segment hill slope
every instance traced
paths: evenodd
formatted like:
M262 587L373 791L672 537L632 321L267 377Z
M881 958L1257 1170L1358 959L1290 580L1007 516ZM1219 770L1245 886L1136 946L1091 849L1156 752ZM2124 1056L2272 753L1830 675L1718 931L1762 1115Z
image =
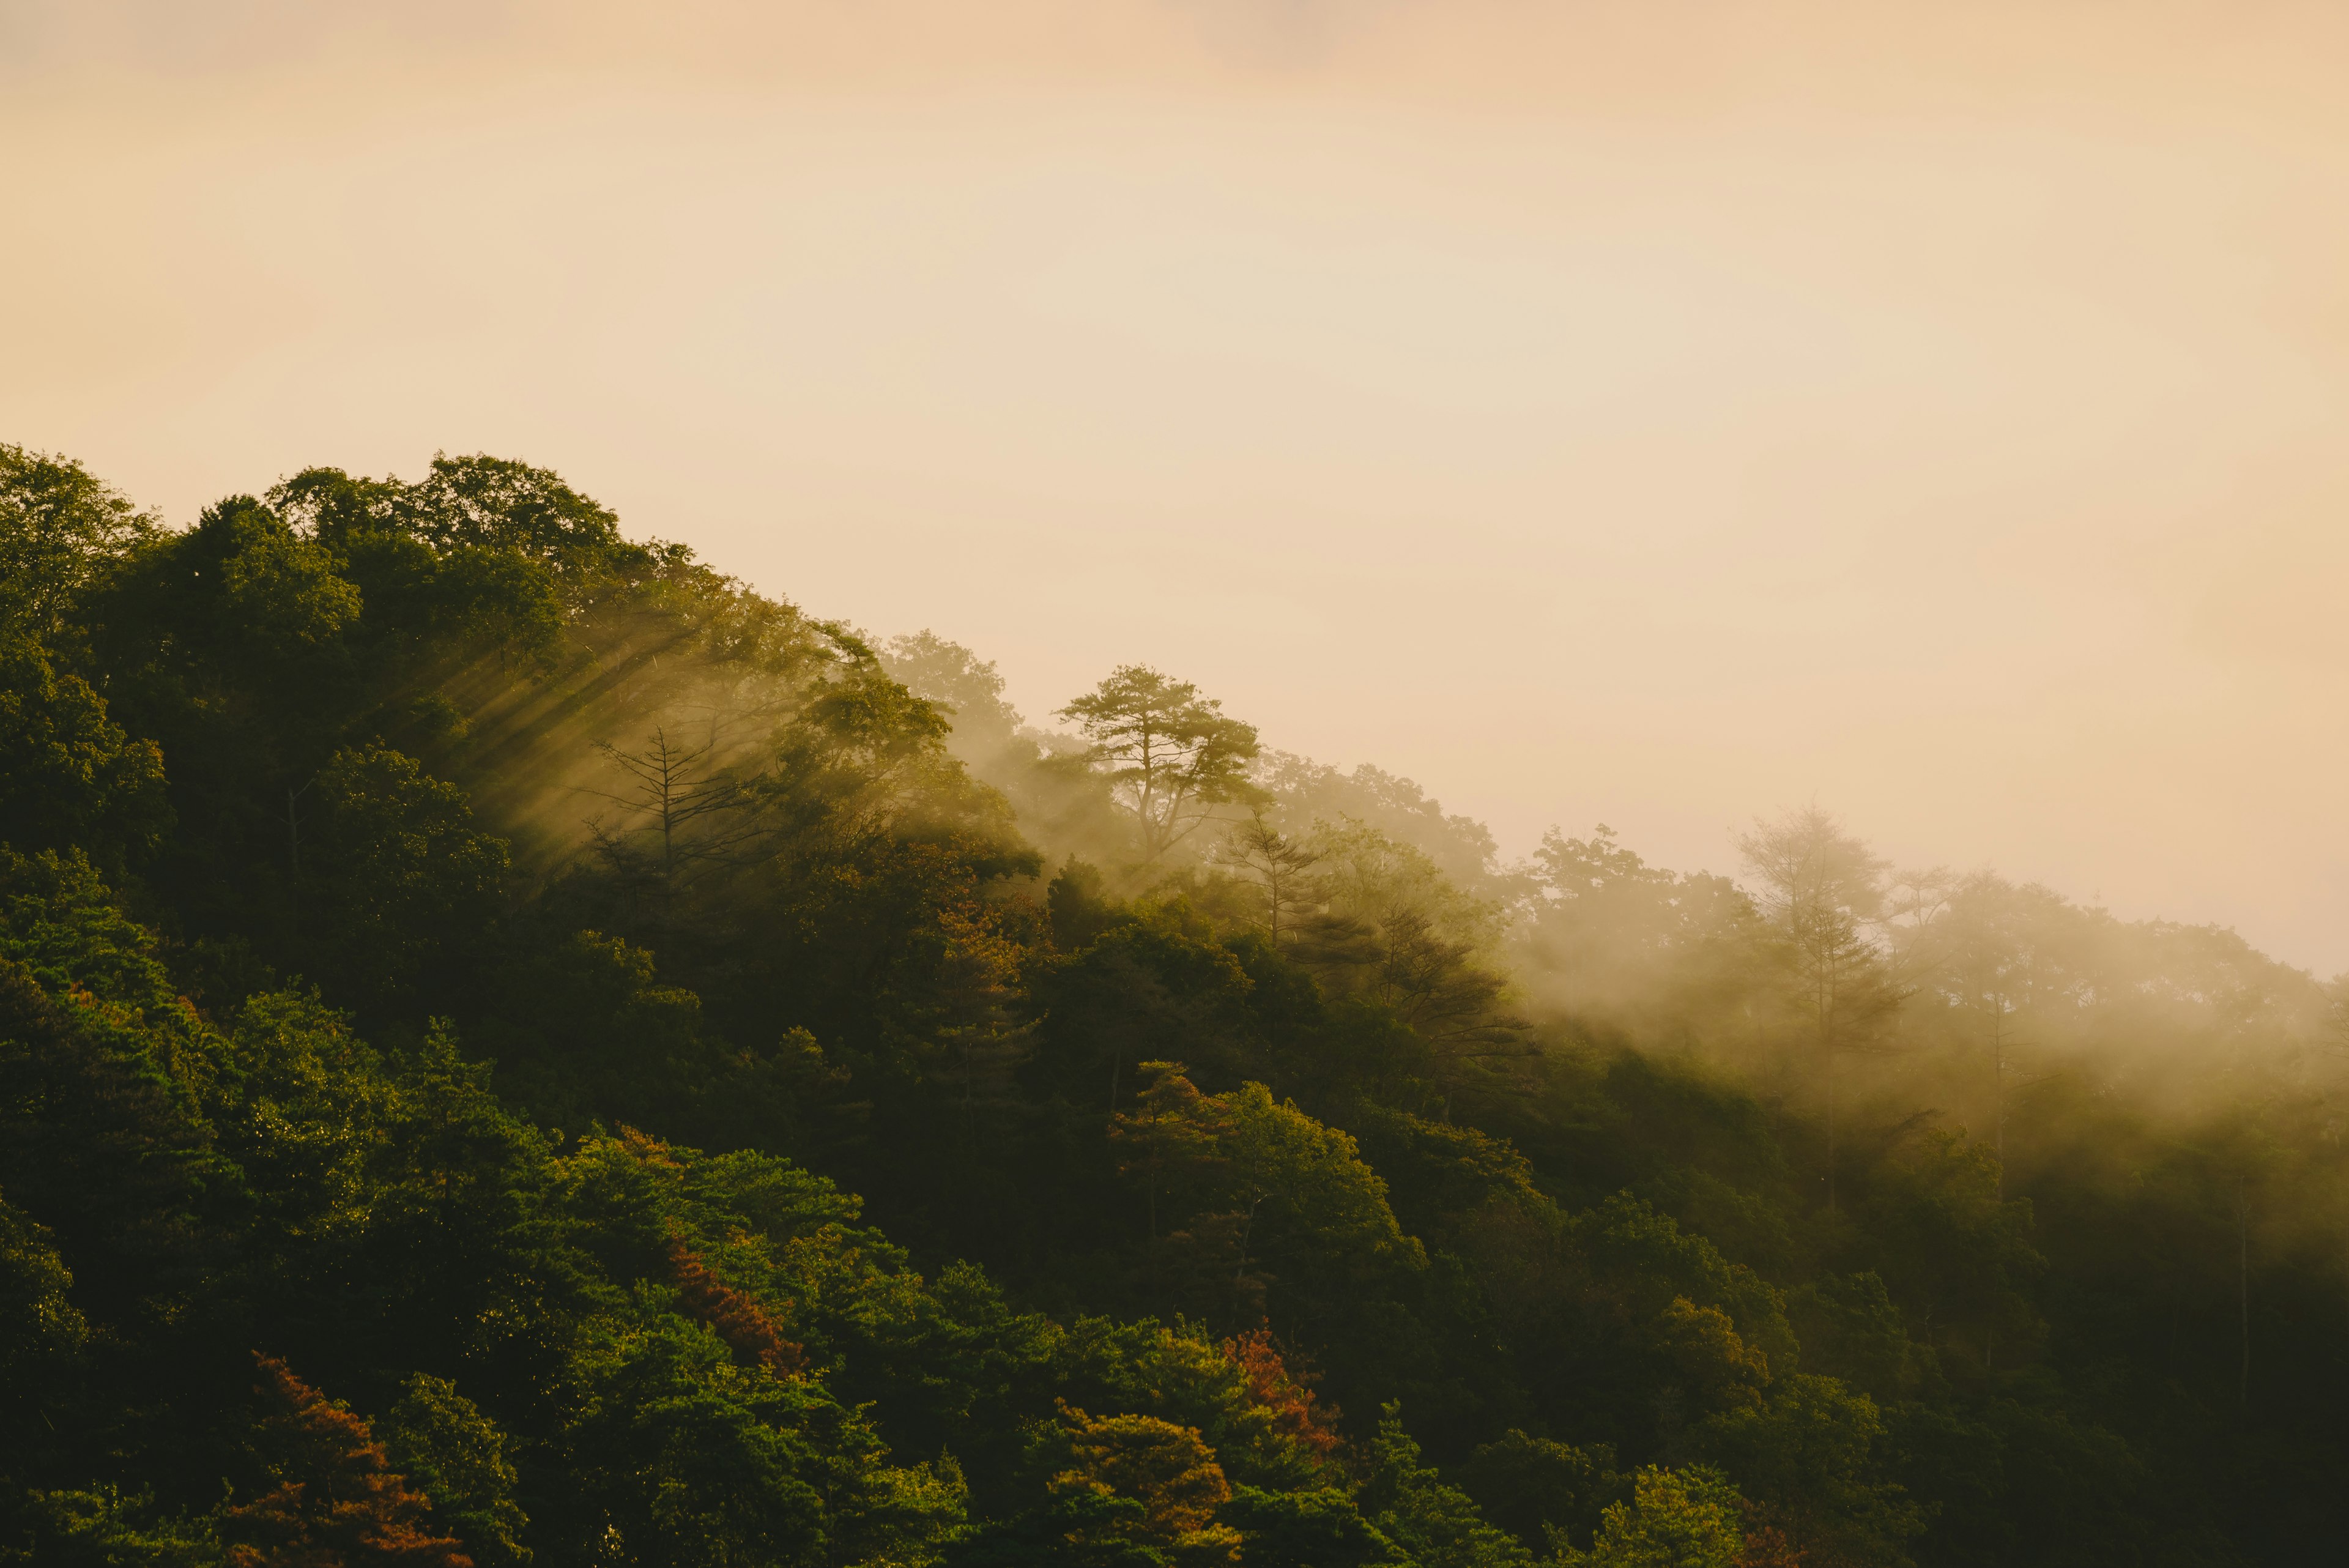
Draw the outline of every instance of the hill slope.
M2345 1179L2322 988L2218 932L2122 923L1997 879L1893 878L1832 822L1797 817L1756 830L1754 888L1651 868L1602 831L1515 867L1406 781L1277 755L1202 695L1121 670L1095 695L1092 751L1025 727L978 657L926 635L885 647L732 583L523 463L444 458L414 484L312 470L169 531L67 461L0 450L0 1558L47 1563L1422 1564L2302 1563L2344 1534ZM1134 723L1176 745L1136 763Z

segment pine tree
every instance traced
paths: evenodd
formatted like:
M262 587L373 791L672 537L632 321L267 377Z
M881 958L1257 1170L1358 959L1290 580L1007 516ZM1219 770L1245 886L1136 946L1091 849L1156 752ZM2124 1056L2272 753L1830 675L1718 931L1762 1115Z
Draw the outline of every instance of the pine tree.
M1120 666L1093 691L1058 711L1060 716L1076 721L1092 745L1093 758L1137 820L1144 862L1155 862L1205 822L1219 804L1261 796L1244 774L1260 749L1255 727L1223 714L1219 701L1201 697L1193 683L1171 679L1144 666Z

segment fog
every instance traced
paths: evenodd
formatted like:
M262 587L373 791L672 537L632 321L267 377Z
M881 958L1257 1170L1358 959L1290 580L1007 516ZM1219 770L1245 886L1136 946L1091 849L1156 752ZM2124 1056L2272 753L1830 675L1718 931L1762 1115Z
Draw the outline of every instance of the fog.
M2344 16L2316 7L1213 0L0 5L0 1562L272 1563L361 1538L421 1563L1198 1563L1945 1568L2316 1563L2349 1533L2349 1122L2345 687Z
M2118 915L2219 923L2321 975L2349 964L2349 854L2337 816L2349 652L2333 604L2344 572L2344 174L2339 14L2313 7L1275 5L1193 4L548 6L0 5L0 137L13 176L0 279L15 306L0 379L0 438L71 453L180 525L209 501L316 462L415 477L437 449L525 456L759 588L885 633L928 627L998 662L1014 704L1042 715L1127 659L1196 680L1283 749L1405 774L1518 854L1604 820L1659 865L1735 872L1731 836L1757 812L1819 797L1898 865L1994 866Z

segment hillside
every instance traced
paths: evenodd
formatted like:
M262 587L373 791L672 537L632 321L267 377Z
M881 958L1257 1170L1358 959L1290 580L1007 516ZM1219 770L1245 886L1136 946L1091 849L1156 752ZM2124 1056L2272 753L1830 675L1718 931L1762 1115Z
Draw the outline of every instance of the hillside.
M171 528L66 458L0 449L0 1561L44 1563L1289 1565L2292 1563L2329 1560L2349 1529L2349 1189L2335 993L2219 929L2129 921L1992 875L1897 871L1816 809L1756 822L1732 877L1656 868L1602 827L1506 864L1486 832L1392 774L1290 756L1179 679L1124 666L1042 728L1009 709L984 657L926 633L883 641L748 588L523 462L442 457L415 483L314 468Z

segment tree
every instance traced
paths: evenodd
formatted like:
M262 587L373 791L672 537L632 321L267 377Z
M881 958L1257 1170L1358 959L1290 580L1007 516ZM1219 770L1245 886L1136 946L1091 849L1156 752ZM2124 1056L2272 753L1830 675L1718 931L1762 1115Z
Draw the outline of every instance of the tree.
M708 736L698 744L672 735L667 725L657 725L636 750L627 751L602 741L595 749L633 784L626 793L589 792L620 805L657 837L657 883L663 917L676 891L681 866L724 859L750 836L741 821L751 798L733 774L719 763L717 725L713 720ZM624 864L630 856L625 837L607 835L598 823L594 828L599 848L616 864Z
M1282 818L1291 822L1354 822L1378 829L1426 853L1453 882L1482 898L1503 898L1518 890L1518 877L1499 866L1499 848L1488 827L1470 816L1447 813L1414 782L1364 763L1344 772L1297 754L1267 748L1253 769L1250 776L1278 802Z
M47 1352L76 1347L88 1338L88 1323L67 1295L74 1280L45 1228L6 1203L0 1194L0 1371L13 1389L26 1365Z
M739 1365L728 1345L697 1324L669 1314L604 1319L591 1326L595 1338L577 1363L586 1377L585 1409L567 1429L567 1462L547 1480L570 1494L562 1501L581 1546L640 1568L699 1568L711 1563L776 1563L800 1568L824 1561L827 1484L853 1485L864 1467L828 1439L854 1435L852 1413L840 1411L819 1384L775 1377Z
M950 715L955 736L966 748L982 750L1008 744L1024 723L1021 715L1004 700L1005 682L994 661L979 659L970 649L926 630L892 638L884 646L883 658L889 673L915 696L939 707Z
M133 740L110 717L102 698L79 676L56 671L49 657L30 641L0 639L0 838L27 851L80 846L118 865L130 851L150 848L170 821L160 750L151 740Z
M1054 1491L1137 1501L1143 1511L1130 1533L1192 1564L1233 1561L1240 1542L1237 1532L1214 1522L1216 1511L1231 1496L1230 1485L1198 1430L1144 1415L1121 1415L1097 1418L1063 1402L1060 1407L1070 1452L1069 1464L1051 1480Z
M1738 1568L1745 1557L1743 1501L1718 1470L1699 1464L1678 1471L1644 1466L1635 1477L1633 1501L1609 1504L1590 1550L1565 1552L1562 1561L1569 1568Z
M953 1059L952 1074L958 1079L965 1136L971 1155L978 1155L980 1107L999 1108L1010 1099L1012 1074L1030 1051L1037 1025L1016 1021L1021 948L983 908L941 909L936 919L943 943L931 988L932 1041Z
M1702 1043L1722 1054L1747 1054L1753 1041L1756 1009L1773 978L1756 961L1758 920L1751 901L1729 878L1707 873L1682 875L1648 864L1602 823L1588 839L1567 836L1555 828L1546 834L1533 858L1534 898L1521 937L1526 987L1539 1000L1563 1008L1584 1024L1628 1030L1636 1039L1670 1044Z
M1837 1203L1837 1137L1836 1064L1842 1055L1869 1047L1903 999L1870 926L1885 908L1887 863L1816 805L1789 811L1775 823L1757 821L1754 831L1738 836L1737 846L1763 885L1762 906L1791 960L1795 1002L1823 1088L1826 1116L1827 1209Z
M370 1564L399 1564L406 1568L474 1568L454 1536L430 1534L426 1521L431 1500L410 1489L402 1476L390 1471L385 1452L362 1419L320 1395L274 1357L255 1355L263 1379L255 1391L264 1404L261 1438L274 1486L260 1497L226 1510L222 1521L233 1568L358 1568Z
M1299 921L1323 902L1322 889L1311 872L1323 857L1319 850L1278 831L1260 807L1253 810L1248 820L1235 826L1217 858L1254 877L1264 889L1267 933L1276 947L1296 936Z
M1445 1482L1435 1469L1421 1464L1421 1448L1402 1426L1399 1404L1386 1405L1370 1454L1370 1471L1359 1499L1376 1529L1402 1551L1418 1568L1530 1568L1531 1555L1510 1534L1486 1521L1469 1494Z
M1830 1378L1797 1374L1775 1379L1765 1400L1713 1416L1694 1435L1693 1450L1734 1479L1742 1491L1765 1511L1768 1521L1816 1563L1906 1564L1906 1544L1923 1531L1929 1517L1884 1471L1885 1428L1875 1402Z
M1135 1098L1135 1111L1112 1115L1109 1137L1123 1151L1119 1168L1121 1174L1141 1176L1145 1185L1150 1265L1154 1288L1159 1250L1158 1203L1163 1189L1210 1169L1218 1162L1219 1141L1230 1127L1219 1115L1216 1102L1200 1093L1185 1074L1182 1063L1156 1061L1141 1063L1136 1070L1149 1084Z
M2040 888L2020 888L1987 871L1965 878L1957 888L1945 922L1950 956L1944 970L1946 989L1977 1026L1992 1082L1992 1122L2002 1197L2011 1088L2028 1080L2018 1059L2026 1024L2054 985L2056 965L2044 937L2049 916L2061 912L2061 901Z
M54 909L84 929L24 932L26 899L5 883L59 868L0 853L0 1188L8 1201L54 1234L57 1254L71 1268L74 1307L104 1324L169 1312L168 1301L194 1287L220 1259L220 1237L205 1220L205 1194L222 1172L189 1101L200 1064L187 1063L179 1082L171 1072L184 1043L172 1037L168 1016L130 1031L117 1023L129 1010L92 987L117 990L89 960L139 962L144 955L91 952L90 928L111 910ZM43 961L41 971L67 995L60 1001L47 995L33 971L8 952L11 947Z
M1599 1511L1611 1496L1619 1492L1624 1478L1615 1471L1613 1449L1601 1443L1591 1451L1513 1429L1495 1441L1478 1447L1456 1477L1491 1521L1507 1529L1530 1549L1565 1543L1569 1527L1586 1537L1597 1527Z
M403 488L396 507L401 522L442 552L464 546L514 551L554 566L574 602L616 573L645 565L670 549L631 545L621 538L617 518L609 509L572 489L551 471L481 453L454 459L437 453L427 476Z
M225 1559L213 1518L161 1515L150 1492L122 1493L117 1487L106 1486L92 1489L28 1492L0 1512L14 1528L1 1527L11 1539L0 1545L0 1563L34 1568L219 1568Z
M85 588L108 566L159 531L156 521L70 459L0 442L0 633L13 632L47 642L64 628L68 611Z
M1094 1091L1076 1089L1074 1079L1092 1073L1107 1082L1109 1112L1122 1104L1124 1070L1135 1063L1180 1055L1206 1071L1222 1071L1237 1064L1237 1038L1252 981L1229 950L1184 933L1163 921L1123 923L1102 934L1091 946L1040 972L1033 994L1043 1014L1040 1034L1045 1064L1057 1066L1072 1096L1092 1098Z
M425 773L415 760L381 744L338 752L316 778L323 820L308 878L318 898L300 939L341 1001L365 1008L390 1008L409 1002L440 977L441 955L473 956L495 918L510 857L505 840L476 831L464 792Z
M1317 1379L1309 1371L1289 1369L1268 1327L1259 1327L1222 1343L1223 1354L1247 1376L1249 1399L1272 1416L1274 1429L1279 1437L1326 1464L1334 1459L1342 1441L1335 1423L1341 1413L1335 1407L1321 1404L1311 1384Z
M704 1259L680 1238L671 1238L668 1261L678 1289L680 1303L687 1314L710 1329L739 1358L781 1377L804 1366L803 1347L785 1337L758 1298L729 1286L709 1269Z
M1995 1158L1985 1147L1946 1131L1930 1128L1917 1137L1903 1139L1866 1171L1866 1190L1852 1207L1869 1237L1870 1262L1908 1320L1918 1324L1929 1341L1953 1347L1970 1338L1980 1345L1974 1357L1989 1366L1998 1342L2028 1345L2040 1329L2025 1292L2044 1265L2031 1243L2032 1210L2028 1201L2005 1199Z
M1505 1008L1507 980L1485 955L1496 946L1504 925L1500 907L1458 890L1425 853L1365 824L1318 825L1313 846L1325 867L1319 888L1327 900L1323 911L1305 924L1296 952L1330 985L1374 999L1407 1025L1433 1054L1446 1116L1460 1091L1490 1083L1495 1064L1536 1055L1526 1038L1526 1023Z
M1248 799L1253 792L1245 772L1260 750L1255 727L1225 715L1217 700L1201 698L1194 683L1173 680L1145 666L1118 667L1096 689L1058 711L1059 716L1075 721L1092 746L1094 764L1102 769L1139 826L1143 862L1154 863L1209 818L1217 805Z
M1248 1083L1216 1101L1230 1127L1221 1137L1226 1189L1240 1208L1234 1282L1236 1291L1247 1278L1251 1246L1261 1243L1279 1252L1292 1272L1358 1276L1368 1269L1422 1262L1420 1244L1403 1235L1387 1202L1385 1182L1359 1158L1358 1146L1348 1133L1316 1121L1290 1102L1277 1102L1263 1084Z
M1246 1568L1372 1568L1372 1564L1407 1568L1411 1561L1363 1517L1356 1499L1337 1488L1295 1491L1269 1491L1244 1486L1237 1489L1221 1516L1243 1533Z
M419 1373L410 1377L402 1397L383 1423L387 1458L414 1483L433 1497L436 1507L479 1568L525 1568L533 1554L520 1541L528 1521L513 1499L520 1479L505 1454L505 1436L450 1381Z

